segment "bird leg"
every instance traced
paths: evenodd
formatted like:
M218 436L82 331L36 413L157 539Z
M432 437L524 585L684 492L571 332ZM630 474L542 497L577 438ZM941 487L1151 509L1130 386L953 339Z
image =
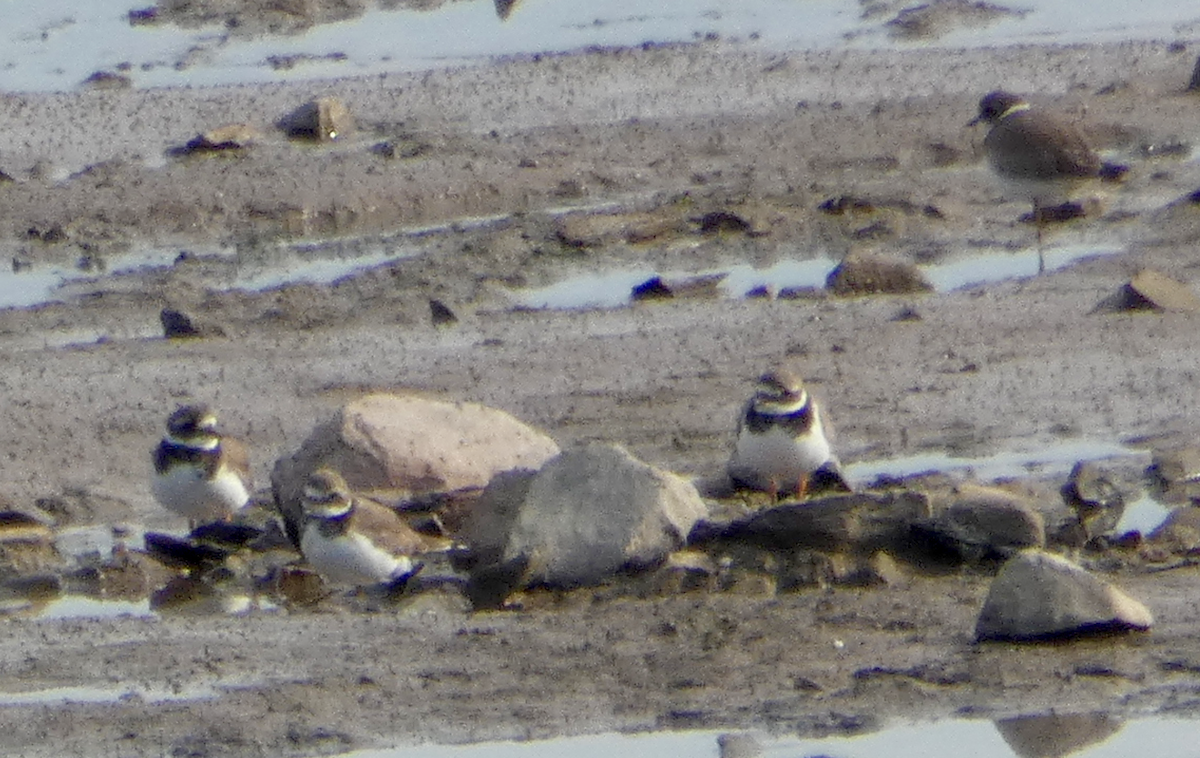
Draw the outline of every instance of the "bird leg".
M809 474L802 474L799 478L797 485L797 500L803 500L807 497L810 478Z
M1044 210L1039 202L1035 200L1033 212L1036 235L1038 262L1038 272L1039 276L1045 272L1045 263L1043 245L1043 224L1045 216Z

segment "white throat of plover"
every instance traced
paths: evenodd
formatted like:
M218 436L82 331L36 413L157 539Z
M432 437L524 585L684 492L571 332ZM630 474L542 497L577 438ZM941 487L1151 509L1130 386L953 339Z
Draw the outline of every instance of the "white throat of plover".
M219 448L220 444L220 438L214 435L202 441L194 440L186 440L180 439L172 435L167 435L166 440L170 445L195 450L210 452Z
M794 401L780 400L756 399L754 406L756 411L764 415L781 416L791 415L803 409L809 402L808 394L805 390Z
M350 513L353 508L353 501L348 497L339 496L329 493L306 488L304 492L304 501L303 506L305 514L312 518L321 519L335 519L343 517Z

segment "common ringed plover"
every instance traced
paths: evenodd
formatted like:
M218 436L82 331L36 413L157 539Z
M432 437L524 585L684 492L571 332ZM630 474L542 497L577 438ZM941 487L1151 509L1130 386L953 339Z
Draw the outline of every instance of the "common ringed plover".
M851 491L840 470L840 464L832 449L822 420L821 409L798 376L786 369L777 369L764 374L758 379L756 391L745 406L739 421L735 447L727 468L730 477L737 486L770 492L774 495L795 493L801 499L812 489Z
M302 498L305 520L301 535L301 551L308 562L326 582L336 585L368 586L383 583L398 587L422 567L411 558L424 549L426 540L386 506L353 494L343 477L331 468L321 468L312 473L306 481Z
M222 436L217 430L217 417L206 404L183 405L168 417L166 435L152 453L154 469L152 492L159 503L172 512L189 519L192 525L226 519L248 502L250 494L250 470L247 450L238 440Z
M1034 222L1040 225L1045 220L1072 218L1083 214L1082 208L1070 202L1072 192L1092 179L1117 180L1127 171L1127 167L1102 161L1078 129L1048 113L1035 109L1021 96L1001 90L986 94L980 101L978 114L968 125L987 123L990 127L983 144L989 165L1014 194L1032 202Z

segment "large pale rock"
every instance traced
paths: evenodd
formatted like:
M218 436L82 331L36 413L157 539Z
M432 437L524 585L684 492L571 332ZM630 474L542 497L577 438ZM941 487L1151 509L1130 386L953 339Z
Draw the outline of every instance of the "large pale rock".
M1143 269L1126 286L1130 309L1142 308L1161 311L1192 312L1200 311L1200 299L1190 287L1159 272L1149 269Z
M1127 283L1097 304L1094 312L1107 313L1130 311L1173 312L1192 313L1200 311L1200 297L1187 285L1152 269L1143 269Z
M317 467L330 466L342 474L354 491L390 503L417 495L485 487L495 474L513 469L535 469L560 452L556 443L543 433L528 426L504 411L472 403L456 403L412 395L372 394L349 402L332 418L317 427L294 455L278 460L272 474L273 490L286 519L299 512L299 501L305 480Z
M486 594L500 596L520 586L547 585L565 587L597 584L619 571L653 566L683 545L692 526L706 514L706 507L693 485L682 478L638 461L622 448L596 443L559 454L536 473L513 473L497 478L476 504L476 517L462 531L475 559L471 574L476 584L492 584Z
M1007 639L1014 640L1033 640L1074 636L1092 633L1149 629L1153 623L1153 616L1144 605L1068 560L1039 550L1028 550L1009 560L994 579L977 622L975 633L977 640Z

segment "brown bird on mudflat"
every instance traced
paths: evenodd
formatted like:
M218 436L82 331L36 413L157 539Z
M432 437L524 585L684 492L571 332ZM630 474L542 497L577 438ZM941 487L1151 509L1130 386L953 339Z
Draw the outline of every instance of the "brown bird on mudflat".
M1071 201L1072 193L1092 180L1117 181L1128 171L1128 167L1102 161L1076 126L1048 113L1034 108L1021 96L1000 89L987 94L980 101L978 114L968 125L986 123L991 127L982 144L990 166L1012 193L1031 202L1040 250L1042 224L1048 221L1067 220L1085 215L1082 206Z

